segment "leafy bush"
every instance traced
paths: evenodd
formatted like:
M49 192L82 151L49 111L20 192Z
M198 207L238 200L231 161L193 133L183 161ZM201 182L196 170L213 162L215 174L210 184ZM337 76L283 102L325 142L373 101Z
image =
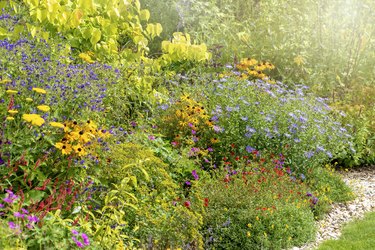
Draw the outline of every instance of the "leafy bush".
M107 168L102 171L103 176L102 183L108 183L111 189L116 190L116 196L121 198L121 202L131 203L135 206L123 207L125 226L122 230L128 235L140 240L139 244L145 246L150 244L156 247L166 248L167 247L181 247L189 244L197 246L201 246L201 237L198 232L201 225L202 217L202 204L198 190L187 193L182 192L180 185L170 175L175 171L160 159L154 155L153 151L146 147L136 143L130 142L116 145L111 151L110 157L111 161ZM189 202L189 206L186 206L185 202ZM111 188L113 184L115 188Z
M242 247L249 249L280 249L304 243L313 238L315 229L313 214L310 207L314 208L318 200L309 193L306 185L299 177L295 178L288 169L283 167L282 163L276 158L258 158L249 160L247 165L237 169L227 166L222 170L216 170L217 178L209 180L203 180L203 193L208 199L207 214L204 221L205 225L205 249L212 249L219 248L234 249Z

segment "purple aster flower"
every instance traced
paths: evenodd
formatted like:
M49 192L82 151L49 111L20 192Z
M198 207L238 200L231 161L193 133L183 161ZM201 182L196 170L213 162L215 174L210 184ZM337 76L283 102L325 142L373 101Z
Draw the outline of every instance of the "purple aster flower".
M21 210L24 214L28 214L29 213L28 210L27 210L23 208Z
M194 171L193 169L192 174L195 180L198 180L199 179L199 175L197 173L195 169Z
M256 149L250 146L246 146L246 151L249 153L251 153Z
M312 195L309 191L306 195L309 197L312 197Z
M149 140L154 141L155 140L155 136L151 135L149 135L148 138Z
M319 199L317 197L313 197L312 202L315 206L316 205Z
M306 151L304 155L309 159L312 157L313 157L314 153L313 151L308 151L307 153Z
M81 233L81 238L82 236L83 241L86 246L90 245L90 243L89 239L87 235L83 233Z
M13 203L16 198L17 200L18 196L14 195L14 194L11 190L7 190L5 191L9 194L8 195L7 197L3 199L3 201L9 203Z
M31 215L27 217L30 223L35 222L35 223L39 222L39 218L38 217L34 215L34 216Z
M17 229L18 227L19 226L14 223L15 222L9 221L8 224L9 228L12 229Z
M78 231L77 231L73 229L71 231L72 234L77 235L79 234Z
M221 132L222 132L223 129L220 127L216 125L214 125L213 128L214 131L218 133Z
M191 186L191 182L190 181L186 181L185 183L187 186Z
M195 130L191 130L191 132L194 136L196 133L196 131Z
M4 208L4 204L0 203L0 208Z
M23 219L25 215L19 212L14 212L14 216L18 218L22 218Z
M73 240L79 248L83 248L84 247L83 243L82 243L79 241L73 236L72 238Z

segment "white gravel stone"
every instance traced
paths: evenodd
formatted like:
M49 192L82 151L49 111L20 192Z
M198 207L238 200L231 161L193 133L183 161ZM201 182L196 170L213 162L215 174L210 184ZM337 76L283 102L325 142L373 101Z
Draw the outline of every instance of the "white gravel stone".
M318 227L318 231L314 242L305 245L301 247L293 247L292 250L309 250L317 248L318 245L324 241L330 239L338 239L342 235L340 231L343 225L357 218L362 218L366 212L373 211L375 210L375 166L367 167L340 173L342 176L346 184L350 186L357 197L356 199L345 204L346 203L332 204L332 210L321 220L316 222Z

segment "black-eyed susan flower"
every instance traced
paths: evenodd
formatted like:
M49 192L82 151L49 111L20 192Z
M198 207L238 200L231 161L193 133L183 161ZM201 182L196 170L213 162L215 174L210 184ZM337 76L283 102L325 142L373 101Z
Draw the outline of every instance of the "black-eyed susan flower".
M60 128L64 128L64 124L57 122L50 122L50 124L49 122L50 126Z
M26 121L32 123L32 125L36 125L39 126L43 125L45 121L40 115L36 114L23 114L22 118Z
M40 94L46 94L47 93L46 90L39 88L32 88L32 91L34 91Z
M39 109L40 111L47 112L50 110L50 107L46 105L39 105L38 104L37 109Z
M85 156L87 154L82 145L78 144L74 146L73 145L74 152L79 156Z
M219 139L215 137L216 138L212 138L210 139L211 143L218 143L219 141Z
M64 143L58 142L60 143L56 143L55 146L56 148L60 149L63 155L67 155L71 153L72 151L72 146L70 144Z
M73 141L78 140L80 137L79 132L74 131L72 133L71 131L68 135L67 134L68 140Z

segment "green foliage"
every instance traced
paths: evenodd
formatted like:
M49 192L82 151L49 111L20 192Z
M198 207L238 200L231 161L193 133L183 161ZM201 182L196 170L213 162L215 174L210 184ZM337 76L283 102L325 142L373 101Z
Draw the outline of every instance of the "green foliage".
M171 42L167 41L162 41L162 50L163 54L159 60L161 60L161 64L170 69L180 71L181 69L185 69L193 68L197 64L205 62L210 59L210 55L205 44L195 45L191 43L190 35L181 33L182 32L177 32L173 34L173 38Z
M171 174L173 170L159 158L154 155L153 151L146 147L136 143L128 142L123 144L117 145L111 150L111 164L102 172L105 180L104 183L108 182L115 185L116 195L124 201L126 194L133 202L135 207L132 206L127 209L123 209L126 227L123 228L127 235L140 239L140 245L146 246L150 242L156 247L166 248L167 247L181 247L189 243L198 246L202 244L198 231L202 222L202 209L199 192L192 192L187 196L183 194L180 190L179 184L172 179ZM183 204L188 199L192 204L190 208L186 208ZM116 186L121 181L121 187ZM124 223L115 223L119 225ZM176 202L180 200L184 202Z
M141 9L139 1L117 1L113 2L88 0L64 1L41 1L25 0L24 3L33 23L28 23L27 26L33 37L37 35L42 37L47 40L49 33L55 34L60 33L66 38L71 47L79 49L79 51L93 51L98 58L115 57L118 55L127 60L133 60L138 59L148 51L148 41L159 35L163 29L160 24L147 23L150 16L149 10ZM16 3L12 3L15 9L19 6Z
M330 210L330 205L335 202L346 202L351 200L355 198L355 196L352 192L350 188L348 187L337 173L335 173L335 168L337 164L333 166L327 164L324 168L319 168L311 169L306 175L306 181L309 187L314 190L313 194L319 198L318 205L314 207L313 212L317 218L321 218L324 214Z
M315 231L313 215L309 206L314 206L307 194L307 186L300 180L292 180L284 168L272 167L271 158L265 161L251 160L251 165L236 172L227 167L223 170L216 170L217 178L203 182L204 195L208 197L209 203L205 220L205 249L212 249L220 248L231 249L243 248L250 249L283 249L294 245L298 245L312 239Z

